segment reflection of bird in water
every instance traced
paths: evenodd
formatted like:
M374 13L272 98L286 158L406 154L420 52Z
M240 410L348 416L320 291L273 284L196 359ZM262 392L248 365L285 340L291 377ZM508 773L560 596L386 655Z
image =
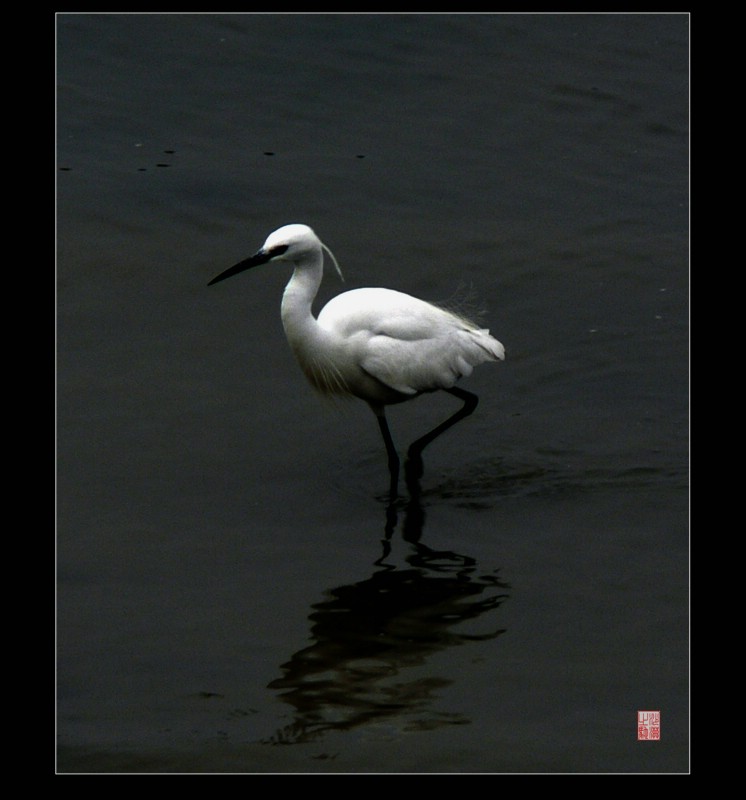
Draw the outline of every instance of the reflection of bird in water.
M421 451L448 428L474 411L478 396L454 386L461 377L470 375L476 365L504 359L504 347L488 331L461 316L401 292L380 288L364 288L346 292L334 297L315 318L311 308L322 280L325 250L329 254L341 278L341 271L332 253L307 225L292 224L272 232L257 253L216 276L210 285L268 261L288 263L295 268L282 298L281 315L288 341L305 374L314 387L325 394L358 397L367 402L376 415L387 451L390 474L390 494L396 497L399 471L399 458L385 417L385 406L412 399L423 393L444 390L461 400L463 405L457 412L411 445L408 452L408 471L418 478L422 471Z
M299 651L282 667L284 675L271 683L270 688L281 690L281 698L295 709L295 720L266 741L277 744L309 741L326 731L347 730L375 721L402 719L408 729L420 729L469 722L462 715L431 710L437 690L452 683L451 679L416 672L432 654L458 644L495 638L504 630L492 627L484 633L459 632L456 627L497 609L506 598L506 585L494 575L478 573L474 560L449 551L437 552L418 544L404 569L384 566L362 582L329 590L327 599L314 605L311 615L313 644Z

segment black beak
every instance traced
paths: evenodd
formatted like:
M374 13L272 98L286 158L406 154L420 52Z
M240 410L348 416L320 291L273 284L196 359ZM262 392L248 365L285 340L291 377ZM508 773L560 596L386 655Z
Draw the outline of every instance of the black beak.
M209 282L208 286L212 285L254 267L265 263L278 254L272 250L268 252L262 249L252 256L240 262L221 273Z

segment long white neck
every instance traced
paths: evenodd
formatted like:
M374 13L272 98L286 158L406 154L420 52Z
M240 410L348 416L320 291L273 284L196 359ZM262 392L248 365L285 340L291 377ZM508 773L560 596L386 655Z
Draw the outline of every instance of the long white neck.
M322 393L348 393L347 384L334 360L330 358L330 348L333 348L334 335L321 327L312 313L312 304L321 282L323 273L323 257L320 247L318 252L296 264L295 269L283 295L281 307L281 316L287 338L296 358L311 384Z
M318 335L318 325L312 313L312 304L320 286L323 274L323 255L320 246L317 251L297 264L284 292L281 305L281 317L287 338L296 355L306 346L310 345Z

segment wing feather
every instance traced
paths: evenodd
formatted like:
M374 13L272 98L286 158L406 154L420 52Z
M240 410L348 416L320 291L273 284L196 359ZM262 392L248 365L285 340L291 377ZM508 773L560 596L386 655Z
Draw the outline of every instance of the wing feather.
M483 329L466 319L446 310L405 294L387 289L364 289L347 292L330 301L319 315L318 322L324 328L359 344L359 364L365 372L387 386L404 395L452 387L462 376L468 376L476 365L489 361L503 360L504 346Z

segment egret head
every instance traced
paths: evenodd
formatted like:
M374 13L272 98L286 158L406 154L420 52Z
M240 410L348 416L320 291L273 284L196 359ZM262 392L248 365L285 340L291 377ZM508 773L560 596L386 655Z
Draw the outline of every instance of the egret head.
M322 251L328 253L341 279L343 275L336 259L330 249L320 240L309 226L302 224L288 224L274 231L269 235L261 249L252 256L240 262L212 279L207 285L211 285L256 266L272 261L286 261L298 265L311 261L315 253Z

